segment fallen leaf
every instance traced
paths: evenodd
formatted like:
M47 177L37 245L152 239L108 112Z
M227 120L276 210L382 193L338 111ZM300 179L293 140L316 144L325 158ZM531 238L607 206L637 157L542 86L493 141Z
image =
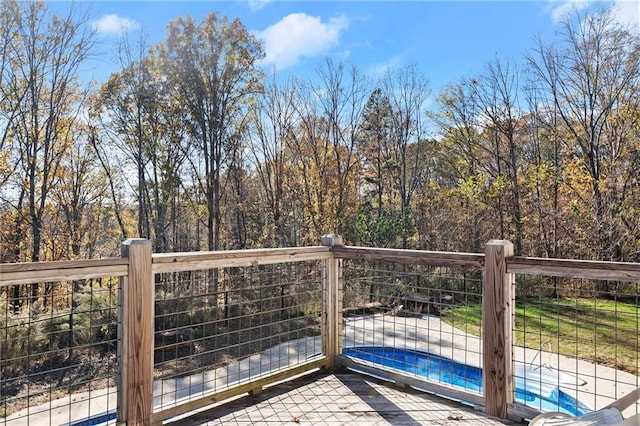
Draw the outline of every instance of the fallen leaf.
M458 420L458 421L463 419L463 414L459 412L451 412L447 418L449 420Z

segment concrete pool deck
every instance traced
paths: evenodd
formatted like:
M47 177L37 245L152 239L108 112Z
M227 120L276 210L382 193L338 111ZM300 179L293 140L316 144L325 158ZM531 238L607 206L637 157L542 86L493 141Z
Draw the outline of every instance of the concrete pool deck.
M424 351L450 358L469 365L481 366L481 339L445 323L437 316L401 317L378 314L364 316L343 318L343 347L360 346L387 346ZM290 363L298 364L321 352L321 337L309 337L281 344L260 353L232 363L224 367L174 379L155 380L154 385L154 407L165 408L176 405L180 401L197 398L231 386L236 383L286 367ZM573 385L561 385L562 389L594 409L600 408L640 386L640 378L625 372L548 352L516 347L514 351L514 361L530 364L534 367L548 366L587 382L583 386ZM12 426L50 424L67 424L112 411L116 408L115 387L70 395L37 407L31 407L0 420L0 424ZM625 411L625 416L635 414L636 406Z

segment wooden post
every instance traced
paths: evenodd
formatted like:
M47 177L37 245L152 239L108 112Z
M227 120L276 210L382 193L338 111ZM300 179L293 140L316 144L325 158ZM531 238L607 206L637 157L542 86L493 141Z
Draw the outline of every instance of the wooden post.
M482 336L483 344L484 395L487 414L506 419L508 415L507 409L509 404L513 402L512 340L513 298L512 288L514 283L514 275L506 273L506 258L512 256L514 252L512 243L505 240L490 240L485 247L485 265L483 277L483 332Z
M342 323L342 260L332 258L324 261L323 274L323 348L324 352L329 359L332 367L336 365L336 358L342 351L341 331ZM335 234L329 234L321 237L321 245L329 247L342 246L342 236Z
M127 239L122 243L121 256L129 260L128 276L120 278L120 297L119 349L120 369L119 367L117 420L118 424L137 425L150 425L153 406L153 347L154 325L154 295L152 265L152 247L150 241L143 239Z

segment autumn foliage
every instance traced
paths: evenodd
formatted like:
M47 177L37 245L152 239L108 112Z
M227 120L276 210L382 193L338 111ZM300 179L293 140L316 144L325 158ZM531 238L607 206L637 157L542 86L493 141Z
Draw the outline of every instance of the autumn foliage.
M428 82L428 71L411 66L389 71L379 81L366 76L356 67L327 58L314 74L283 80L265 75L258 64L264 55L260 42L238 21L212 13L199 22L188 16L170 22L166 40L151 46L135 33L121 42L121 69L102 82L83 82L79 73L94 44L87 17L76 8L65 16L53 15L43 3L7 1L0 3L0 224L0 261L13 262L117 256L120 240L130 237L150 238L157 252L225 249L316 244L323 233L340 232L347 244L476 252L491 238L512 239L518 255L640 261L640 37L617 22L609 10L570 16L553 44L540 43L516 65L492 60L481 75L460 79L435 94Z

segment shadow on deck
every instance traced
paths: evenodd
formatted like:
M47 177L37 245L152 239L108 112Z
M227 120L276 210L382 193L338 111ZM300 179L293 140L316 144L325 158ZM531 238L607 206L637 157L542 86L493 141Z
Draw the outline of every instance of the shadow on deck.
M189 417L170 423L177 426L214 425L254 425L258 424L289 425L445 425L515 425L516 423L489 417L469 406L411 389L402 389L381 380L345 371L328 372L319 371L267 389L260 394L243 397L225 405L211 408Z

